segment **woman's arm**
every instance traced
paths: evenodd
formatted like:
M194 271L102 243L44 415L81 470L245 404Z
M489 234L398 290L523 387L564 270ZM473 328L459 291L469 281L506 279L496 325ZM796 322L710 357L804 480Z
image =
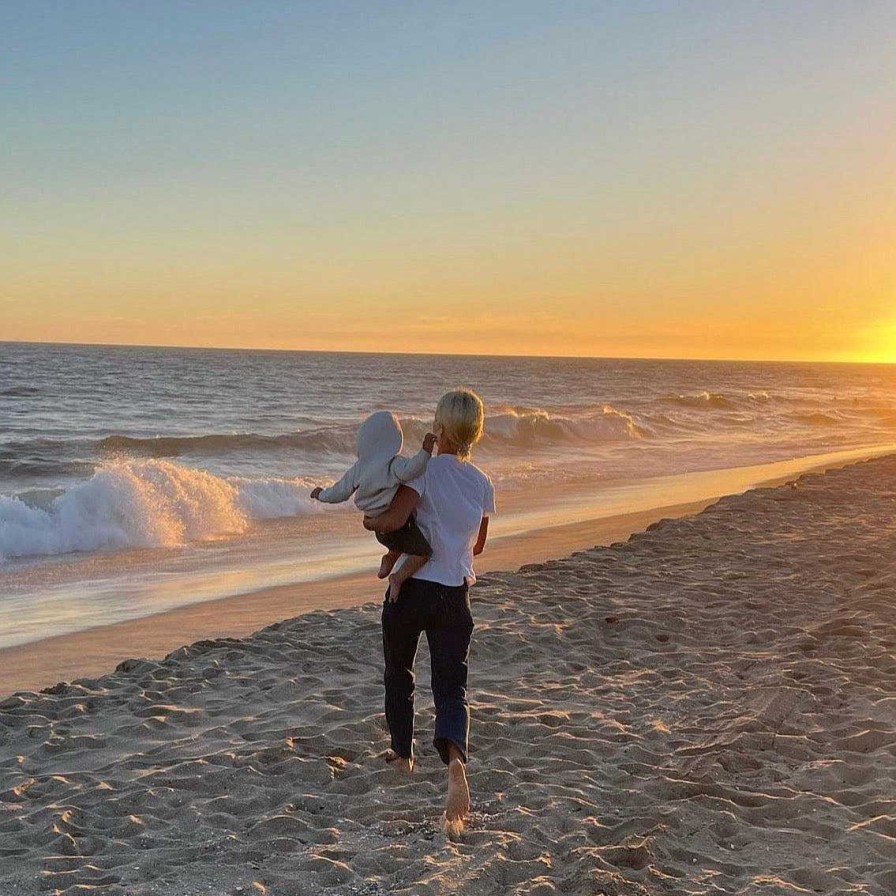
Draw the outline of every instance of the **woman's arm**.
M487 537L489 517L482 517L477 540L473 548L473 552L474 556L477 556L483 552Z
M418 505L420 496L415 490L405 485L400 485L389 507L382 513L374 517L365 516L363 523L366 529L379 533L389 533L400 529L407 521Z

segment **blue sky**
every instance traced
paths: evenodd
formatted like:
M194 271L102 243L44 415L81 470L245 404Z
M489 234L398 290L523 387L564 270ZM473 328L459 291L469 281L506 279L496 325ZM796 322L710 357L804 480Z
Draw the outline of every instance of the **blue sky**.
M553 350L574 330L576 353L658 353L673 324L681 329L678 354L700 354L701 340L733 340L746 329L758 335L748 354L784 352L761 322L773 308L805 321L807 309L849 301L858 315L847 339L841 318L815 328L795 354L830 357L877 349L856 343L886 325L894 272L876 247L892 237L896 4L877 2L424 3L118 2L0 2L0 116L6 143L0 159L6 213L0 226L2 292L11 338L58 338L58 326L105 341L135 341L141 332L173 341L280 343L302 348L310 326L333 347L360 347L375 310L392 306L401 317L424 305L454 345L465 333L444 319L475 320L484 346L516 333L510 352L544 336L549 305ZM832 292L819 295L819 266L841 249L843 264L827 276ZM233 341L225 328L190 328L191 309L196 320L232 315ZM389 349L430 340L421 324Z

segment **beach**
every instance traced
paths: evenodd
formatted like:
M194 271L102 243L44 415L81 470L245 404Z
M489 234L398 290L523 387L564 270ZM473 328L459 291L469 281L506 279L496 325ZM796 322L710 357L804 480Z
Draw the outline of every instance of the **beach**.
M383 712L378 603L305 613L242 638L206 639L161 656L148 650L102 675L9 696L0 705L0 893L133 894L537 894L858 893L884 896L896 888L896 806L892 786L896 755L896 646L892 626L896 596L896 457L884 457L725 498L698 512L658 522L631 538L503 572L490 568L473 589L474 631L470 678L472 816L460 840L448 841L440 829L444 772L430 743L433 718L424 641L418 659L418 766L411 778L399 777L378 756L388 745Z
M492 477L499 502L482 568L508 569L604 542L603 529L591 532L592 521L703 502L821 466L896 451L896 367L847 365L406 355L14 344L0 342L0 642L0 652L65 635L85 634L71 666L59 640L51 642L60 659L57 678L45 679L31 660L7 664L0 653L0 692L102 672L135 652L166 653L189 640L224 635L239 636L306 609L355 605L377 596L362 582L379 561L378 544L361 528L353 502L327 507L309 498L313 487L335 482L356 459L357 426L374 409L391 409L402 424L406 455L416 451L431 426L435 402L449 384L474 383L485 401L486 419L473 461ZM131 626L102 641L88 631L145 617L156 619L117 656L113 650ZM213 601L226 616L218 630L206 623L212 611L187 612L188 605ZM645 517L606 536L616 541L653 521ZM183 624L167 640L157 627L175 618ZM253 596L263 592L273 611L267 614Z
M212 594L233 572L203 573L190 580L176 579L170 584L158 578L175 600L172 609L160 609L158 602L148 605L157 611L117 621L113 613L105 625L95 614L85 623L78 619L78 610L91 601L78 596L78 585L71 585L74 593L66 602L76 608L61 617L74 629L57 635L58 620L51 615L55 607L49 606L30 624L36 640L0 647L0 693L39 689L66 680L102 674L122 661L135 656L161 656L189 641L221 637L242 637L276 621L306 612L359 606L376 597L384 588L372 575L378 563L379 546L370 535L346 544L355 545L359 555L349 569L366 568L364 572L339 573L325 578L304 578L301 563L289 564L291 583L253 587L243 582L230 597L191 602L177 595L177 588L206 587ZM501 503L501 513L491 521L488 549L477 561L477 569L484 572L513 570L530 563L555 559L579 550L624 540L662 519L693 515L721 497L755 487L782 484L805 472L828 469L887 453L885 447L841 451L746 467L651 478L610 487L586 481L573 488L555 486L541 492L530 490ZM102 581L96 569L105 563L115 566L121 562L115 553L75 558L58 565L87 566ZM152 552L146 551L140 562L152 568ZM15 623L16 603L4 616ZM119 578L103 588L115 594ZM243 551L247 564L253 564L251 550ZM255 538L255 551L264 533ZM52 566L41 572L53 574Z
M896 896L896 170L892 164L896 3L802 3L127 3L5 3L0 320L0 896Z

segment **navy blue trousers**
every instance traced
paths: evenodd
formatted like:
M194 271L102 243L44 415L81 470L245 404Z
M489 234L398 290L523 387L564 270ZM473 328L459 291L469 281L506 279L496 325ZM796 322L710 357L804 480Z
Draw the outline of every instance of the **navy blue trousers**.
M469 732L469 710L466 694L469 648L474 625L470 609L468 585L452 587L425 580L410 578L403 584L397 603L383 602L382 623L384 659L385 710L393 751L401 757L411 757L414 731L415 660L421 633L426 633L431 659L431 683L436 715L434 743L444 764L449 762L449 744L455 744L466 763Z

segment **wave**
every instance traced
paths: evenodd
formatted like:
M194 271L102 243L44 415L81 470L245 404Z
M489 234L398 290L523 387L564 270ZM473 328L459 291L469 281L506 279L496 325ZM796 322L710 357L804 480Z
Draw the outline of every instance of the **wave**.
M632 397L624 408L608 403L547 409L510 404L494 405L486 418L480 450L491 459L516 458L523 452L540 453L577 449L598 450L607 445L647 439L656 440L720 436L723 431L741 433L752 428L760 433L780 432L789 427L836 430L870 426L890 430L896 423L895 407L878 402L839 402L836 395L824 403L802 396L727 390L662 395L644 399ZM0 482L37 482L56 485L87 476L107 462L143 459L167 459L214 469L222 475L258 469L269 475L289 475L291 469L304 468L321 476L349 464L355 455L357 421L302 418L300 431L270 434L244 432L146 436L114 433L101 438L81 435L68 439L42 437L0 444ZM414 453L433 424L429 415L403 414L401 420L405 435L405 453Z
M215 434L195 436L163 436L145 438L114 434L101 440L97 447L102 454L162 458L166 457L220 455L236 452L269 452L293 450L333 454L354 455L357 424L338 424L309 431L275 435L262 435L254 433ZM553 414L540 409L512 409L486 417L484 444L490 443L530 448L540 444L554 444L566 441L597 441L643 437L648 431L629 414L606 405L595 412L574 417ZM407 451L415 450L432 425L429 419L408 416L401 420Z
M65 452L74 447L89 445L89 443L78 439L69 440L40 437L33 439L0 443L0 459L7 459L14 460L27 455L34 455L41 452L51 455Z
M621 441L645 438L651 435L650 428L637 421L632 415L608 405L573 414L558 414L538 408L504 407L485 418L482 440L476 449L499 454L517 451ZM432 426L431 420L420 417L407 417L400 420L405 436L405 447L408 451L416 449L425 434Z
M812 426L834 426L843 423L841 416L833 413L816 412L812 413L795 415L795 419L801 422L806 423Z
M699 393L691 394L667 395L662 397L663 402L690 408L706 408L724 410L732 410L739 406L734 400L720 393L703 391Z
M13 480L18 479L29 479L53 476L82 476L88 474L95 468L94 464L86 462L63 462L51 460L11 460L0 458L0 477Z
M113 435L102 439L96 446L101 453L162 458L186 455L219 455L233 452L299 450L344 453L354 453L356 427L338 427L278 435L262 435L253 433L213 434L194 436L162 436L141 438L122 435Z
M4 389L0 389L0 397L29 397L40 394L41 390L37 387L29 386L17 386L13 387L9 387Z
M222 478L164 460L138 460L105 463L91 478L64 491L43 506L27 503L20 498L0 496L0 559L131 548L170 547L245 532L252 521L314 512L316 505L308 496L308 485L304 480Z
M642 439L650 434L649 429L636 421L632 415L608 405L603 405L597 411L573 416L553 414L540 409L512 409L487 417L484 428L483 447L502 447L529 448L570 443L575 444Z
M773 402L771 397L767 391L748 392L738 395L731 395L705 390L697 393L664 395L660 399L663 403L677 405L683 407L701 409L732 410L752 408L759 404Z

